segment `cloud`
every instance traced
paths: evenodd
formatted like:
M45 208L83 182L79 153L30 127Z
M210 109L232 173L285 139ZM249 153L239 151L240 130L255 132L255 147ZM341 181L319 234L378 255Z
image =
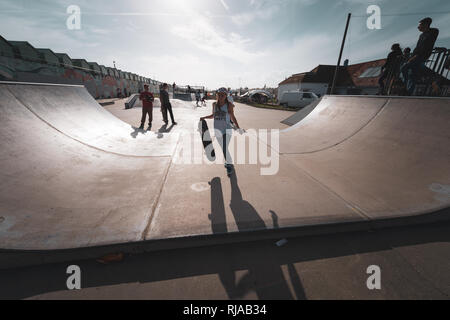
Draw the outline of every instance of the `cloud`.
M48 47L57 52L66 52L74 58L82 58L110 66L113 60L117 62L121 69L171 83L206 85L210 88L243 86L256 87L265 85L275 86L286 77L294 73L309 71L319 64L336 64L345 23L345 14L349 11L355 14L352 20L343 59L349 58L351 63L386 57L391 44L396 42L413 47L419 35L416 28L418 16L387 16L382 19L383 30L368 31L365 17L368 0L250 0L246 1L230 0L171 0L138 0L127 3L117 0L111 0L107 6L91 0L76 0L82 9L82 30L69 32L65 26L65 0L58 3L50 0L30 1L1 0L0 5L0 26L4 37L13 40L26 40L36 47ZM382 14L393 14L407 12L425 12L427 8L438 7L444 13L433 16L436 27L440 28L439 46L450 46L450 15L443 14L450 9L449 0L407 1L372 0L374 4L382 4ZM29 3L25 11L19 3Z
M255 21L260 20L265 20L267 21L272 19L280 10L280 6L276 4L272 4L264 6L262 2L253 1L253 2L249 3L256 8L250 11L231 16L231 19L235 25L242 27L247 25Z
M229 7L225 1L226 0L220 0L221 2L221 3L226 10L229 11Z
M107 35L111 33L110 30L99 28L92 28L91 31L92 32L96 34L105 35Z
M233 32L226 34L219 32L207 19L198 17L190 23L176 26L171 29L173 35L185 39L193 46L215 56L225 57L242 63L246 63L261 55L261 52L254 52L250 51L245 48L251 41L251 40Z

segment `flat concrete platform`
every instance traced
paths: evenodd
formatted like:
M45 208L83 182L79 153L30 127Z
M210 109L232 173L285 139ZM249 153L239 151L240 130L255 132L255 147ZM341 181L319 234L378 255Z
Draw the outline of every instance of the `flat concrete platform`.
M194 102L173 101L176 126L163 126L159 104L155 102L153 127L151 131L137 130L140 123L140 108L125 110L120 101L102 109L83 87L1 83L0 88L0 143L2 150L0 158L0 248L4 250L57 250L128 244L200 237L217 238L259 235L276 230L279 237L281 231L313 227L336 231L340 226L356 224L369 228L392 219L418 217L447 217L450 198L450 99L440 99L326 96L306 118L290 128L279 122L292 114L282 111L258 109L236 104L236 117L244 129L281 129L279 147L259 136L248 134L249 139L279 156L279 171L273 175L261 175L262 164L236 164L236 175L228 178L222 165L202 162L203 154L193 156L200 163L188 164L178 161L179 151L200 140L196 127L200 117L211 113L211 102L205 107L196 107ZM214 141L216 151L220 148Z
M175 249L139 254L125 255L125 259L119 263L104 265L90 259L4 270L0 271L0 299L66 300L93 299L157 300L186 299L192 300L225 299L242 300L305 299L310 300L343 299L396 300L400 299L421 300L449 300L450 293L450 221L440 223L361 232L355 232L307 237L291 237L286 245L279 247L271 240ZM82 273L81 290L66 290L68 264L80 266ZM381 270L381 290L369 290L366 285L368 276L366 272L369 265L378 265Z

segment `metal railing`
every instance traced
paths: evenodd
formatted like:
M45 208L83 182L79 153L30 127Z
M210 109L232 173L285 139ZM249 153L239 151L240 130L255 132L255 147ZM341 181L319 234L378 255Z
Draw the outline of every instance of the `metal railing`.
M418 96L436 96L445 97L450 96L450 49L437 47L433 51L430 57L425 64L425 68L420 76L413 95ZM388 72L385 82L385 90L380 94L387 95L405 95L405 85L399 70L406 61L403 57L399 57Z
M175 93L198 93L196 92L204 93L205 91L205 87L201 86L180 86L176 85L174 92ZM169 88L170 86L173 91L172 85L169 85Z

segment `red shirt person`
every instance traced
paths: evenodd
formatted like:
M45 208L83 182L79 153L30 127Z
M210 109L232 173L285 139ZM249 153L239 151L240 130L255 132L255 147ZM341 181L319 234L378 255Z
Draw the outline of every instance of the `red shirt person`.
M149 85L144 85L144 91L140 94L139 98L142 102L142 113L141 124L140 129L144 129L144 127L146 119L147 113L149 116L149 126L148 130L150 130L152 125L153 113L153 105L154 97L152 93L147 89L149 89Z

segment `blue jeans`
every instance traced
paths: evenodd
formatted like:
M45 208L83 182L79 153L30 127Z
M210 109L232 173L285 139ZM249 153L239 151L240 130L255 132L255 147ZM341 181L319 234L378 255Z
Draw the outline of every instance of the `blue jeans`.
M221 148L223 152L224 157L226 166L234 164L233 163L233 161L228 149L228 147L230 143L232 135L232 130L228 129L227 128L226 132L222 132L220 136L218 136L218 141Z
M414 61L405 63L401 68L401 72L406 86L407 92L411 95L413 94L421 72L425 67L425 62L427 62L423 59L419 58L415 60Z

